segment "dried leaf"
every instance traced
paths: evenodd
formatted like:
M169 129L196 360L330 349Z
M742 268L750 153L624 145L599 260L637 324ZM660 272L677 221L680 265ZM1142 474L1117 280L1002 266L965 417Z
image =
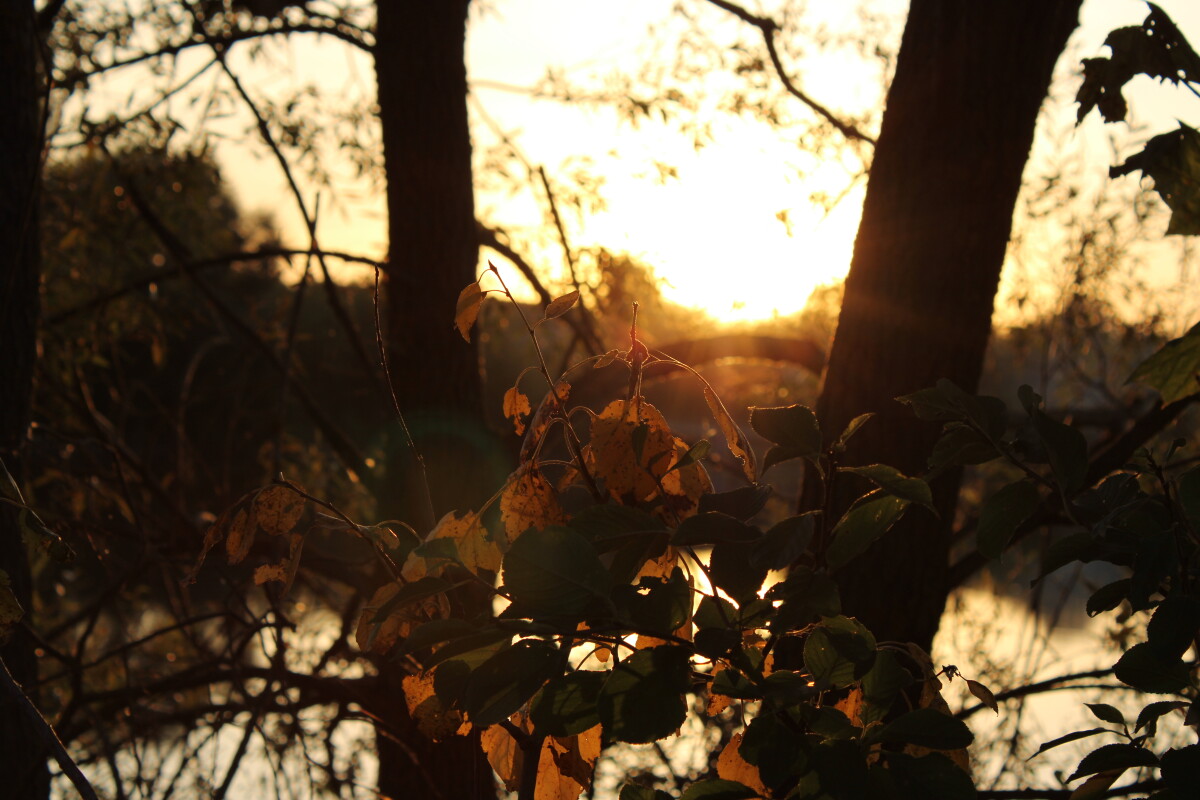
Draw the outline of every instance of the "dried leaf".
M255 570L253 578L255 585L261 585L270 581L287 582L287 568L290 563L286 560L277 564L265 564L258 566Z
M544 319L553 319L563 315L573 307L579 299L579 291L573 291L555 299L546 306Z
M507 390L503 398L503 415L512 421L516 435L522 435L526 428L525 418L533 411L527 396L521 392L516 385Z
M665 420L655 407L640 397L632 401L616 400L609 404L593 421L588 452L593 473L603 481L609 493L626 504L643 502L658 492L658 483L666 475L674 449L674 439Z
M432 671L416 675L404 676L402 686L409 715L415 720L420 731L434 742L446 740L457 734L463 723L463 716L460 711L446 708L434 692L434 673Z
M998 714L998 705L994 695L985 685L973 680L967 679L966 682L969 690L978 700Z
M721 779L739 782L749 787L763 797L769 796L769 791L762 781L758 767L747 763L739 752L743 737L741 732L732 735L730 740L722 751L717 761L717 774Z
M302 516L305 508L306 499L288 486L277 484L262 488L255 496L252 506L252 514L255 526L270 535L283 535L291 532Z
M448 512L435 526L425 540L427 542L446 537L454 542L459 559L466 568L477 573L481 570L499 572L502 554L496 542L490 539L475 512L466 512L460 519L455 512ZM413 581L430 574L425 558L410 554L403 567L401 575L407 581Z
M253 543L254 535L254 527L251 523L247 509L243 507L236 511L228 527L226 539L227 562L232 565L239 563L246 557Z
M194 584L199 571L203 564L208 554L221 540L225 534L225 526L228 520L228 512L225 512L209 527L205 534L201 550L195 562L181 583L187 585Z
M704 714L710 718L716 716L730 706L732 699L729 695L717 694L710 691ZM713 666L711 672L711 676L715 679L718 674L727 668L723 662L717 661Z
M405 638L419 625L431 619L444 618L450 614L449 602L444 594L426 597L395 609L382 621L376 619L377 613L404 585L398 582L390 582L379 588L363 608L355 634L355 641L361 651L385 654L401 639Z
M463 289L458 297L455 318L455 324L465 341L470 341L470 330L476 320L484 295L478 283L474 282Z
M608 351L599 357L593 365L594 370L606 367L614 363L620 354L619 350L614 348Z
M565 521L565 516L554 488L534 466L521 470L506 486L499 500L501 518L509 544L528 529L533 528L540 530Z
M865 702L864 693L861 687L854 687L847 696L835 703L835 708L845 714L852 724L859 726L863 725L861 714Z
M740 462L742 470L748 481L752 484L756 482L754 457L751 449L745 438L718 396L709 387L705 386L703 391L706 402L724 437L731 453Z
M569 396L571 387L567 381L558 381L553 392L548 392L539 405L530 425L530 429L523 442L519 458L521 463L526 463L531 459L541 439L560 408L565 404Z
M673 523L694 515L698 509L701 496L712 491L713 487L707 472L702 463L698 461L680 467L676 466L688 451L686 443L679 439L675 439L675 456L667 474L663 476L662 483L666 495L663 512L669 510L669 515L664 520Z

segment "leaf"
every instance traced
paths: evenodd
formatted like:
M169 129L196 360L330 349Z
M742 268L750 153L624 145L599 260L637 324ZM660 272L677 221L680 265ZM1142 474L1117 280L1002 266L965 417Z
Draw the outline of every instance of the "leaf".
M712 444L706 439L701 439L691 446L687 450L670 468L668 472L678 470L701 461L706 457Z
M305 509L306 501L305 497L286 485L271 485L260 490L255 496L252 506L253 524L269 535L279 536L290 533L299 521Z
M658 492L658 485L669 468L669 457L674 451L674 438L665 420L653 405L639 398L631 401L617 400L611 403L592 421L591 440L588 447L590 464L594 475L604 481L605 487L612 496L627 504L643 502ZM634 432L643 424L645 432L640 455L634 452Z
M434 686L434 675L431 671L420 674L405 676L402 680L402 689L410 717L416 721L419 730L434 742L443 741L453 736L463 724L462 712L448 708L436 694Z
M1195 235L1200 234L1200 132L1181 122L1178 129L1151 138L1140 152L1129 158L1121 165L1110 168L1110 177L1119 177L1138 169L1154 180L1154 187L1171 212L1166 234ZM1196 392L1196 385L1193 380L1185 394ZM1164 394L1164 403L1170 402Z
M1136 368L1127 382L1137 381L1150 385L1160 393L1164 406L1200 391L1198 380L1200 373L1200 323L1196 323L1183 337L1170 341Z
M1172 659L1164 658L1147 642L1136 644L1123 654L1114 666L1114 674L1119 680L1141 691L1149 693L1172 693L1180 691L1189 684L1189 676L1187 666L1178 658Z
M902 791L901 797L944 800L974 800L977 796L971 777L962 767L944 754L936 752L917 757L902 753L887 753L887 773L893 776Z
M908 505L908 500L880 493L867 495L865 499L849 509L836 525L832 533L833 540L826 552L826 560L830 568L836 570L863 552L898 520Z
M833 449L838 452L843 452L848 444L849 440L872 418L876 415L872 412L868 412L857 416L851 420L833 445Z
M470 342L470 330L476 320L484 295L478 283L474 282L467 286L461 291L457 301L454 323L465 341Z
M753 566L777 570L783 569L789 566L807 550L815 529L816 521L820 512L808 512L801 515L786 518L774 526L753 546L749 560Z
M816 628L809 635L805 641L803 653L805 667L819 688L825 687L842 688L856 681L856 664L839 652L825 628Z
M507 484L499 500L500 515L507 539L510 544L528 529L543 529L549 526L565 522L566 518L555 490L536 467L530 466L521 470Z
M519 788L523 761L521 747L507 729L497 725L483 730L480 737L480 745L488 761L508 791L513 792ZM523 727L518 723L518 728Z
M553 319L561 316L571 309L579 301L580 293L576 290L554 299L546 306L544 316L545 320Z
M553 679L542 688L531 703L530 718L537 730L555 736L568 736L580 733L599 724L600 720L597 704L601 689L607 676L606 672L578 670Z
M1123 713L1112 705L1103 703L1085 703L1094 716L1103 721L1122 726L1126 725Z
M1087 599L1086 610L1089 617L1093 617L1099 614L1116 608L1127 598L1132 581L1126 578L1117 580L1098 589Z
M740 782L721 779L708 779L695 782L685 790L681 796L680 800L745 800L760 797L759 792Z
M1175 594L1163 601L1156 610L1147 626L1148 643L1157 653L1165 659L1180 658L1190 648L1200 628L1200 599L1193 596Z
M941 436L935 444L928 461L930 473L939 473L947 467L982 464L997 458L1001 453L985 437L965 423L959 422L950 422L945 425Z
M463 702L463 708L472 723L481 728L501 722L520 709L553 674L560 671L561 665L558 649L546 642L534 639L524 639L496 653L472 671Z
M764 458L763 467L764 473L771 465L799 457L808 460L821 470L821 432L816 416L809 408L799 404L783 407L751 407L750 412L750 425L761 436L774 444Z
M720 541L713 547L710 559L709 572L714 583L743 607L755 599L767 576L768 569L764 566L756 566L750 562L751 546L743 542L729 541Z
M1101 734L1110 733L1117 733L1108 728L1094 728L1086 730L1072 732L1042 744L1036 752L1026 760L1031 760L1031 759L1050 749L1078 740Z
M752 485L724 492L707 494L701 497L698 508L699 512L718 511L743 521L747 520L756 515L765 505L771 494L770 485Z
M1183 701L1156 701L1145 706L1138 715L1135 726L1135 732L1154 724L1160 717L1173 711L1187 707L1187 703Z
M425 545L441 540L447 540L453 543L458 561L468 570L477 573L481 570L493 572L499 571L501 560L500 550L495 542L488 538L487 533L475 512L466 512L461 518L453 511L447 513L437 524L426 539Z
M515 434L519 436L525 432L526 428L525 418L533 412L528 397L520 391L519 387L514 385L505 392L502 403L502 411L504 416L512 421Z
M450 587L445 581L435 577L424 577L417 581L406 584L391 582L380 587L363 608L355 636L356 642L361 651L385 654L399 640L408 636L411 631L431 618L445 617L450 609L443 592Z
M1130 744L1121 744L1117 743L1103 746L1085 756L1075 771L1067 778L1068 782L1104 771L1145 766L1157 766L1160 762L1153 752Z
M705 385L703 392L706 402L726 441L727 446L733 456L739 461L744 475L751 484L756 483L756 471L754 454L744 435L729 413L720 399L709 387Z
M558 421L570 394L571 386L568 382L559 380L552 391L548 391L539 404L530 424L529 430L524 439L518 459L519 463L527 463L532 460L536 452L540 441L553 422Z
M873 482L887 494L912 502L920 504L934 511L930 488L924 480L906 476L895 468L880 464L858 467L840 467L839 471L857 475Z
M1044 446L1050 466L1062 489L1069 494L1077 493L1083 486L1087 469L1087 441L1078 430L1051 418L1040 409L1041 397L1024 384L1019 391L1038 438Z
M248 509L244 507L234 512L225 531L226 540L227 562L232 565L239 563L246 557L253 543L255 532Z
M969 691L983 704L998 714L998 704L994 695L985 685L973 680L967 679L966 681Z
M738 542L745 543L757 541L763 534L759 529L720 512L704 512L691 517L683 521L671 537L671 542L675 547L710 545L720 542Z
M718 777L724 780L740 783L753 790L757 795L768 796L770 791L763 783L757 767L748 763L741 755L739 751L743 740L743 732L734 733L718 757L716 767Z
M253 579L255 585L262 585L265 583L274 581L279 582L287 582L287 568L289 562L285 561L277 564L264 564L257 567L254 572ZM0 625L4 621L0 618Z
M1168 788L1179 798L1200 796L1200 745L1193 744L1179 749L1170 749L1161 757L1161 775Z
M974 741L974 736L963 722L933 708L919 708L903 714L874 733L872 738L877 741L903 743L940 750L953 750L967 747Z
M1010 541L1016 531L1039 507L1041 498L1036 486L1030 480L1020 480L1005 486L986 499L982 506L976 533L977 546L981 554L990 559L998 558Z
M689 689L690 677L689 655L685 648L674 646L662 646L637 651L615 667L602 688L598 702L598 708L606 738L631 743L649 743L671 735L681 726L686 716L687 705L684 693Z
M514 602L528 612L548 617L577 615L598 598L607 599L610 582L609 575L591 544L579 533L569 528L558 526L550 526L542 530L531 529L515 541L504 559L504 583Z

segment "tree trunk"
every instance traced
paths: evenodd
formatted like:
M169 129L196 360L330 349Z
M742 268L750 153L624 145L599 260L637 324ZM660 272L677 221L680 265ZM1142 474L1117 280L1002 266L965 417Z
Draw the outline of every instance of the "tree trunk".
M855 416L871 410L879 415L858 434L844 460L848 464L886 463L910 474L921 474L940 428L917 420L893 399L948 378L969 392L976 389L990 332L994 298L1009 237L1013 212L1038 115L1057 59L1076 24L1080 0L1011 0L1007 2L962 2L958 0L912 0L872 166L864 209L817 414L833 437ZM938 519L923 510L914 511L855 562L837 574L846 613L860 618L881 640L912 641L929 648L947 596L948 541L961 478L956 473L933 482ZM851 499L848 490L835 500L837 514Z
M404 519L423 533L447 510L472 508L485 500L507 471L497 440L484 423L481 381L476 346L463 341L453 324L457 296L476 276L478 249L474 209L464 47L468 0L382 1L378 3L375 59L387 181L390 251L386 279L387 345L393 388L424 463L429 495L411 451L402 444L392 449L386 484L395 495L381 500L382 516ZM493 773L479 747L478 733L433 745L407 719L398 675L393 669L384 678L389 687L376 710L387 722L378 738L381 792L393 798L443 798L450 800L495 799Z
M37 232L36 197L39 175L41 133L34 6L30 0L5 3L0 9L0 152L5 163L0 172L0 457L15 477L20 475L19 452L28 426L38 312L39 246ZM24 800L49 797L47 756L28 719L6 695L0 694L0 771L6 786L5 795ZM32 607L30 571L16 510L0 503L0 569L8 575L12 590L28 616ZM0 655L18 684L32 688L38 679L33 640L19 627L0 649Z

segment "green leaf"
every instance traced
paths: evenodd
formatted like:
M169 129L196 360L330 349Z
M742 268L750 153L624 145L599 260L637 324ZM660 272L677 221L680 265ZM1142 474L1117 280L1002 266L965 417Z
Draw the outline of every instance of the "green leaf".
M787 568L801 555L807 550L815 529L815 522L821 512L809 512L804 514L786 518L771 528L751 550L750 561L753 566L776 570Z
M1075 771L1067 778L1068 782L1104 771L1145 766L1157 766L1160 762L1152 751L1129 744L1109 744L1101 747L1084 757Z
M935 387L924 389L912 394L895 398L900 402L910 406L916 416L921 419L934 421L970 423L992 441L1002 436L1006 427L1007 409L1004 403L998 398L984 395L974 396L967 393L949 380L943 379L938 381Z
M822 444L819 424L814 413L802 404L783 407L751 407L750 412L750 425L757 433L775 445L765 454L763 470L776 463L800 457L819 465Z
M982 506L976 536L977 546L981 554L990 559L999 557L1021 524L1031 517L1042 501L1036 486L1030 480L1020 480L1003 487L985 500Z
M718 543L712 548L709 566L709 572L714 583L742 606L755 599L767 576L768 570L765 566L757 566L751 562L750 558L752 550L749 544L727 541Z
M826 553L826 560L830 568L836 570L863 552L898 520L908 505L908 501L891 495L872 493L848 510L834 528L831 543Z
M549 678L561 669L561 662L558 650L547 642L540 640L522 640L492 656L473 671L466 689L463 706L473 724L482 727L499 723L520 709Z
M1024 404L1033 424L1034 431L1044 447L1052 470L1060 485L1067 494L1073 494L1083 488L1087 469L1087 441L1079 431L1061 422L1052 419L1039 408L1041 398L1032 392L1028 386L1021 386L1020 390Z
M925 506L934 511L930 488L924 480L906 476L895 468L880 464L858 467L841 467L839 471L854 474L872 481L886 494Z
M1125 652L1114 666L1114 674L1121 681L1141 691L1151 693L1172 693L1180 691L1189 684L1189 676L1187 667L1180 658L1170 659L1164 658L1148 643L1138 643Z
M689 618L692 605L691 589L681 569L676 566L669 580L653 577L643 576L637 585L619 586L614 592L614 601L621 616L629 620L640 630L654 632L664 636L671 634L683 625Z
M838 452L844 451L849 441L869 420L875 416L874 412L869 412L860 415L851 420L833 445L833 449Z
M1161 761L1161 772L1163 780L1169 789L1180 797L1200 797L1200 745L1193 744L1179 749L1172 749L1163 754Z
M529 529L512 544L503 561L504 583L514 602L530 613L540 616L577 616L597 598L607 598L611 578L592 545L579 533L569 528L548 525L544 530Z
M545 685L532 700L530 711L530 717L537 730L548 735L562 737L576 735L593 727L600 722L597 705L600 692L608 672L578 670L555 678Z
M1126 724L1123 713L1112 705L1101 703L1085 703L1094 716L1102 721L1123 726Z
M618 800L673 800L670 794L664 791L629 783L622 785Z
M751 485L725 492L705 494L701 496L698 506L698 512L720 512L744 521L756 515L764 506L772 493L769 485Z
M685 454L672 466L667 471L668 473L691 465L700 461L706 457L711 447L711 443L705 439L701 439L691 446Z
M759 796L754 790L738 782L720 779L710 779L695 782L683 792L680 800L745 800Z
M1147 705L1139 712L1135 726L1135 732L1154 724L1162 716L1175 710L1185 708L1188 704L1183 701L1157 701Z
M914 678L899 662L893 651L883 650L877 654L874 665L863 678L862 683L864 698L867 704L859 713L864 724L882 720L900 693L913 684Z
M875 741L891 742L916 745L933 749L948 750L968 747L973 741L974 737L969 728L961 721L932 708L919 708L902 715L875 732L873 737Z
M906 754L888 752L887 757L888 770L904 798L913 798L945 800L975 800L977 794L970 775L942 753L931 753L917 758Z
M666 531L666 525L656 517L645 511L632 507L613 504L588 505L573 516L568 526L581 534L588 540L595 541L616 538L624 534L636 534L651 531Z
M671 537L671 544L677 547L707 545L712 545L721 542L753 542L761 538L763 534L759 529L720 512L702 512L685 519Z
M451 618L432 620L424 623L411 632L409 636L399 644L395 652L396 657L431 647L438 644L478 633L479 629L476 625L462 619Z
M818 573L805 566L797 566L790 570L787 579L768 590L767 599L783 601L770 623L772 633L781 634L807 626L818 617L830 617L838 615L841 610L839 592L836 584L831 577L823 573Z
M694 616L694 621L699 629L712 628L726 628L735 624L738 617L738 612L731 603L723 598L710 595L704 595L697 607Z
M765 712L756 716L747 727L738 752L747 763L758 767L761 779L766 786L773 787L795 779L795 776L804 772L807 760L806 752L808 748L802 734L783 722L777 713Z
M1075 741L1097 735L1107 733L1117 733L1109 728L1094 728L1086 730L1072 732L1042 744L1036 752L1026 760L1031 760L1031 759L1050 749Z
M811 632L805 641L803 655L805 667L812 676L818 688L840 688L851 685L856 679L857 665L838 650L826 629L818 627Z
M1116 608L1126 599L1132 580L1125 577L1102 587L1094 592L1089 598L1086 605L1086 610L1089 617L1093 617L1099 614Z
M941 436L935 444L928 462L930 472L936 474L949 467L980 464L993 460L1001 455L998 449L982 435L965 423L952 422L946 424Z
M606 737L629 743L649 743L670 735L683 723L687 709L685 694L690 684L690 666L688 649L668 645L641 650L620 662L605 681L598 699L598 709Z
M423 660L422 665L428 669L449 660L461 661L474 668L500 650L510 646L512 634L503 630L485 629L478 633L451 640L438 649L433 655Z
M1140 364L1131 375L1128 382L1138 381L1150 385L1160 393L1164 406L1200 391L1200 323L1196 323L1182 337L1169 341L1154 354Z
M1129 158L1121 165L1110 168L1110 177L1118 177L1137 170L1154 180L1155 189L1172 212L1166 234L1200 235L1200 132L1181 122L1178 129L1151 138L1140 152ZM1196 385L1193 379L1188 395L1196 391ZM1169 402L1164 393L1164 402Z

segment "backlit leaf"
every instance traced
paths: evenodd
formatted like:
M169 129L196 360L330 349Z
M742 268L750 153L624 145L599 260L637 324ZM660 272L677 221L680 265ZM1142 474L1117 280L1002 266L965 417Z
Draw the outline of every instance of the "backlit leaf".
M1181 122L1178 129L1151 138L1140 152L1127 159L1123 164L1110 168L1110 177L1117 177L1138 170L1154 180L1154 187L1171 212L1166 234L1195 235L1200 234L1200 132ZM1198 391L1194 379L1185 395ZM1169 401L1164 393L1164 403Z
M475 512L466 512L461 518L454 512L448 512L437 524L426 540L426 544L443 538L454 543L458 559L462 565L473 572L484 570L496 572L500 569L501 555L498 545L488 537L487 532Z
M1138 366L1128 380L1149 384L1160 393L1164 405L1200 391L1200 326L1198 322L1184 336L1170 341Z
M461 291L457 301L455 317L455 325L465 341L470 341L470 330L476 320L484 295L478 283L474 282L467 286Z
M565 516L554 487L544 478L536 467L531 466L521 470L511 479L501 495L499 503L501 518L509 544L530 528L543 529L548 526L565 522Z
M1101 747L1084 757L1077 768L1066 780L1070 781L1104 771L1116 769L1125 769L1143 766L1158 766L1159 760L1152 751L1129 744L1109 744Z
M571 309L578 301L580 296L579 291L573 291L552 300L546 307L544 317L547 320L561 316Z
M654 406L643 400L613 400L592 422L591 440L589 444L590 464L594 474L603 481L610 494L625 503L645 501L658 491L658 484L669 468L670 456L674 451L674 439L666 422ZM640 456L634 451L634 432L645 425Z
M985 685L973 680L967 679L966 681L969 691L983 704L998 714L998 704L994 695Z
M898 520L908 505L909 501L893 496L880 493L871 495L847 511L834 528L832 541L826 553L826 561L833 570L839 568L863 552Z
M436 693L434 687L434 675L431 671L415 675L405 676L402 680L402 689L409 714L416 722L419 730L432 741L443 741L453 736L463 724L462 712L446 707Z
M880 464L858 467L841 467L839 471L854 474L867 479L874 483L886 493L896 497L923 505L933 511L931 490L926 482L919 478L908 477L893 467Z
M253 521L258 528L269 535L283 535L291 532L299 521L305 509L306 499L301 495L286 485L271 485L260 490L255 497L252 507Z
M731 416L718 396L709 387L705 386L703 392L706 402L726 441L727 446L732 454L739 462L746 479L751 483L756 483L756 468L753 452L744 435Z
M525 419L532 411L529 399L516 385L508 389L503 397L502 408L503 415L512 421L515 434L519 436L525 432L526 428Z
M717 761L717 773L720 778L729 781L733 781L743 784L751 789L758 795L769 796L768 789L763 783L757 767L748 763L739 753L743 738L743 734L739 732L733 734L729 741L720 754Z

